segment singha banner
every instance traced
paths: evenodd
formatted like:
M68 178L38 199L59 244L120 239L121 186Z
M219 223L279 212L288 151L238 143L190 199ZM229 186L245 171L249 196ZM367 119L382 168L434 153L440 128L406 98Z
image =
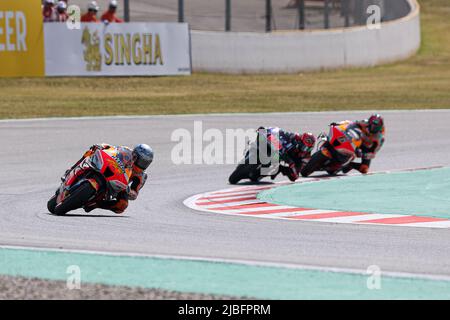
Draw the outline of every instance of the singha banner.
M45 68L47 76L131 76L136 75L140 76L163 75L184 75L191 74L190 44L188 24L174 23L131 23L123 24L81 23L80 28L76 29L67 28L66 24L60 23L48 23L44 25L45 43Z

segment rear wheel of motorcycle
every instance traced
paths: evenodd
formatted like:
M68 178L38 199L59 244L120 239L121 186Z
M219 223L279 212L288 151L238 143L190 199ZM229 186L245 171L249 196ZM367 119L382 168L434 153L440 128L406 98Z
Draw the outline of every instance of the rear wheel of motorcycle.
M96 191L89 182L85 181L87 182L82 183L79 187L74 190L66 197L62 203L55 207L54 214L59 215L63 215L72 210L78 209L82 207L93 195L95 195Z
M328 158L324 155L323 155L321 151L318 151L312 156L310 160L304 167L301 171L301 175L304 177L308 177L310 175L314 172L320 169Z

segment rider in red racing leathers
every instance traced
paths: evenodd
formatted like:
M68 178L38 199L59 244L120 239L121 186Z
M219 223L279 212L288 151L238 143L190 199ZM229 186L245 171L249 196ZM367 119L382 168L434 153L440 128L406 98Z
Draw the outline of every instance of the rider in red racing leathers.
M126 166L132 167L132 173L130 177L130 188L119 193L114 200L106 200L84 208L87 213L97 208L109 210L119 214L124 212L128 205L128 201L136 199L147 178L145 171L153 161L153 151L147 144L139 144L132 150L125 146L114 146L107 144L101 144L99 145L93 145L73 167L66 171L66 175L87 157L91 156L97 149L106 150L111 148L116 149L121 153L122 159L130 159L130 163L126 164ZM61 179L65 180L65 176Z
M280 166L281 173L287 176L292 182L298 179L300 171L304 165L311 157L311 153L314 147L317 138L310 132L301 134L296 132L290 132L280 129L279 130L279 139L284 151L280 156L288 163L289 167ZM262 126L260 129L264 129Z
M364 120L352 122L349 127L353 126L359 129L362 133L362 145L358 151L357 155L362 159L361 163L351 162L350 164L343 168L343 173L347 173L354 169L358 170L361 174L367 174L372 160L384 144L385 138L385 131L384 120L382 116L378 114L374 114L369 118Z

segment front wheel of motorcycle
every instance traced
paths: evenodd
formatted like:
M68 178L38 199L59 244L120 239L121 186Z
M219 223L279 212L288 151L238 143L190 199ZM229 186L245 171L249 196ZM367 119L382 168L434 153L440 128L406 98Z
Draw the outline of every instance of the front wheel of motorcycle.
M313 155L309 161L303 168L301 171L301 175L304 177L308 177L310 175L314 172L320 169L323 165L328 159L325 155L324 156L320 150Z
M95 195L96 191L88 181L81 184L66 197L62 203L55 207L54 212L55 215L63 215L70 211L81 208L85 204L91 199L91 197Z
M47 205L48 211L53 214L55 214L55 208L57 203L56 202L57 196L56 192L55 195L54 195L48 200Z
M237 167L230 176L229 179L229 183L235 185L233 184L237 184L240 180L245 179L249 177L250 169L250 165L246 164L239 164Z

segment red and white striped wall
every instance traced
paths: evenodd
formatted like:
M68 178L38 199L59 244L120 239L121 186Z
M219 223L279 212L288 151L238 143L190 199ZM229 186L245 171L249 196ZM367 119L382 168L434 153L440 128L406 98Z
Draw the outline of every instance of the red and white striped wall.
M435 228L450 228L450 220L448 219L409 215L365 213L359 212L327 210L311 208L301 208L297 207L273 204L262 201L257 198L258 193L287 183L278 183L269 185L256 185L237 187L204 193L195 195L185 200L184 204L188 207L198 211L202 211L217 214L221 214L256 217L260 218L310 221L334 223L346 223L368 225L382 225ZM320 180L318 179L308 179L296 183L308 183Z

